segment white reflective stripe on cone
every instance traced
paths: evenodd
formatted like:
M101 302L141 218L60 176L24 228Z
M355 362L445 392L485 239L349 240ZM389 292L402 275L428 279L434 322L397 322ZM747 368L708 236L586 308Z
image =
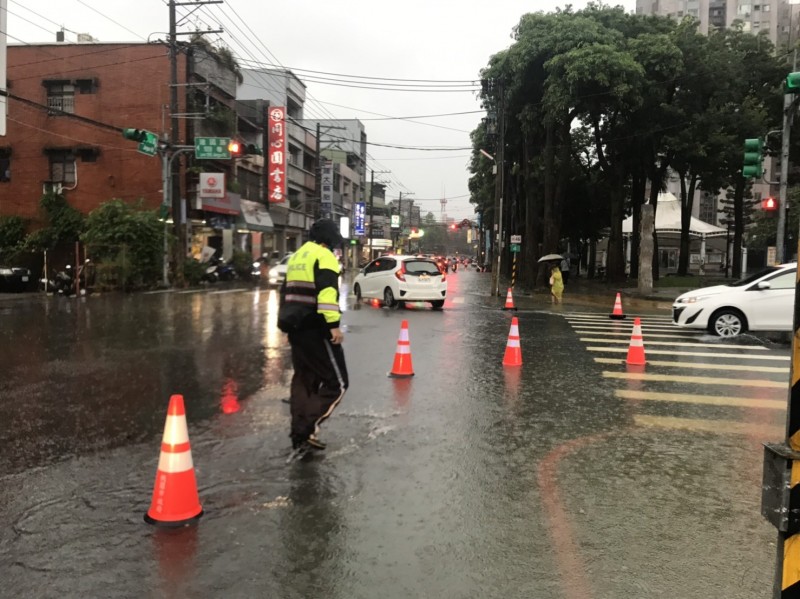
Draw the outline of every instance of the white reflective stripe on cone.
M402 354L410 354L410 347L406 345L399 345L397 348L397 352L395 353Z
M399 341L403 341L408 342L409 340L409 336L408 329L406 328L402 328L400 332L400 334Z
M165 427L162 439L163 443L174 444L179 444L188 442L189 440L187 424L185 415L168 415L166 419Z
M513 340L515 339L509 339L508 344L507 342L507 347L520 347L520 343L519 339Z
M518 326L514 325L512 325L510 332L510 336L514 336L518 337L519 335L519 333Z
M167 473L175 473L182 472L193 469L193 462L191 454L191 451L187 451L179 453L175 453L162 451L159 458L158 470Z

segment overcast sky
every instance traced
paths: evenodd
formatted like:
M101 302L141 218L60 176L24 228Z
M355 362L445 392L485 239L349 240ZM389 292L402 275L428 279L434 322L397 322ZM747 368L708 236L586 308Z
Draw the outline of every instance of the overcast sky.
M208 39L224 41L243 62L292 67L307 84L306 116L324 118L359 118L365 125L369 143L420 148L461 148L465 149L424 151L370 145L368 168L390 172L375 177L389 184L389 200L411 192L426 214L429 210L440 216L440 198L447 197L446 215L460 219L474 214L468 198L469 132L475 128L484 114L478 113L407 120L369 120L390 117L409 117L481 111L475 92L452 86L449 92L358 89L352 86L388 87L396 79L429 80L454 86L476 81L492 54L511 45L511 31L525 12L549 12L567 3L551 0L406 0L398 3L387 0L285 0L277 3L260 0L227 0L222 4L205 6L182 22L179 31L224 28L223 35L210 35ZM76 41L76 33L88 33L100 41L139 41L163 38L168 27L168 8L163 0L8 0L8 31L10 44L55 41L56 31L64 27L67 41ZM633 0L620 3L630 12L635 8ZM193 7L178 7L178 15L187 15ZM337 86L310 79L330 78ZM342 75L384 79L370 81ZM586 2L573 2L576 9ZM434 84L420 81L415 86Z

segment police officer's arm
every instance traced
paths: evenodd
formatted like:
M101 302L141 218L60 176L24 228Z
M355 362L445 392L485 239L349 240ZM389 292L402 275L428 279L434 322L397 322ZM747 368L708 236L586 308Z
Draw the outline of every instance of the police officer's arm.
M332 252L327 252L314 264L314 277L317 294L317 312L323 316L327 325L332 331L339 328L341 316L339 308L339 293L338 289L339 269L339 264Z

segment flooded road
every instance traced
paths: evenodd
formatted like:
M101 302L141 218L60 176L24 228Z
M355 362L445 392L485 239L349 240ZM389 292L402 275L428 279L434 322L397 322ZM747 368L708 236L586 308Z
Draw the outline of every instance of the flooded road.
M538 298L517 298L518 313L501 312L502 299L488 297L489 275L461 271L449 277L449 298L442 313L421 305L393 311L349 299L343 320L351 388L322 433L329 449L310 462L287 464L289 349L276 325L277 297L274 291L241 289L46 300L0 307L0 580L8 597L378 597L595 599L723 597L747 599L770 596L774 565L774 530L760 517L761 442L781 439L788 372L788 348L749 340L735 344L672 328L664 311L641 312L648 364L643 373L630 372L623 364L632 323L608 321L613 296L594 310L586 301L553 309ZM184 395L203 516L195 527L160 530L142 522L151 497L168 398L173 392ZM402 319L408 320L415 377L388 379ZM512 315L518 317L524 366L514 369L501 366Z

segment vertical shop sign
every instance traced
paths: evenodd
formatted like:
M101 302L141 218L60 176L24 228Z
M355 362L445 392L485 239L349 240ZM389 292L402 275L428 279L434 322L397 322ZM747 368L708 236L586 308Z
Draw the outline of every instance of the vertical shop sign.
M269 146L266 159L268 172L268 198L270 203L284 203L286 199L286 187L287 171L285 120L285 107L271 107L268 113L269 139Z

